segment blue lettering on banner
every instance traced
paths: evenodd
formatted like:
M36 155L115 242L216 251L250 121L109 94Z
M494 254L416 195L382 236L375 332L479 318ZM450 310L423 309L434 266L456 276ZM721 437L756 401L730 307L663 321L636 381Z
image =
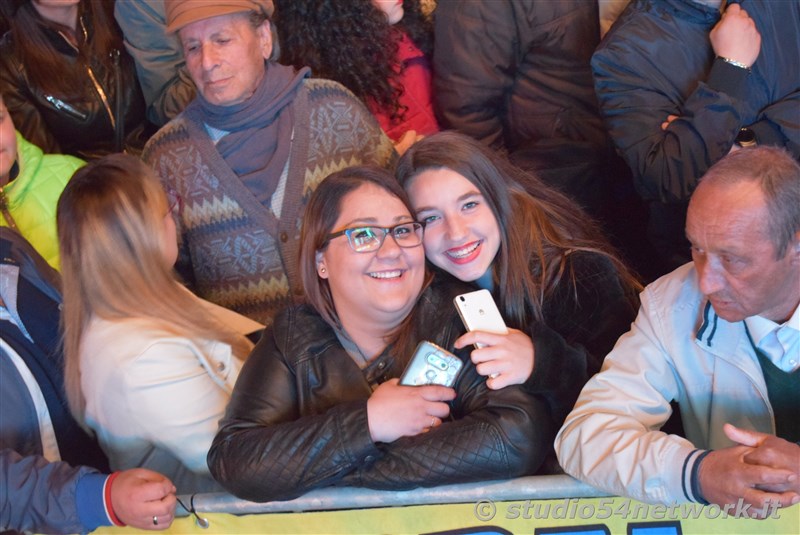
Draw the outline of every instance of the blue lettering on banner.
M644 522L627 524L627 535L682 535L681 523L677 521L668 521L666 522ZM536 527L533 535L611 535L609 528L603 524L560 527ZM421 535L514 535L506 529L496 526L477 526L444 531L426 533Z
M681 525L680 522L672 521L667 522L657 522L631 523L627 525L627 531L628 535L682 535Z
M592 525L564 527L542 528L535 528L534 535L587 535L611 535L608 527L603 524L596 524Z
M473 527L435 532L426 533L420 535L514 535L513 533L501 527L495 526L476 526L478 527Z

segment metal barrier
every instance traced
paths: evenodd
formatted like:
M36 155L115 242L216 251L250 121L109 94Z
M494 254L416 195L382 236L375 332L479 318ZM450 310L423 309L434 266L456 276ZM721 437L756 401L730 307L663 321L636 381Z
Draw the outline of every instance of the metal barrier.
M181 501L197 510L196 518L187 518L184 510L164 534L287 533L313 535L320 533L343 535L379 533L455 535L532 533L568 535L628 534L633 535L667 535L719 533L738 535L797 534L800 523L800 505L770 510L765 520L749 519L748 507L742 502L724 506L687 503L669 505L644 503L627 498L610 496L564 475L553 475L415 489L403 491L379 491L360 488L330 487L313 491L294 500L263 503L248 502L223 493L181 496ZM100 528L95 535L120 535L120 528Z
M398 491L385 491L348 487L331 487L315 490L293 500L258 503L242 500L226 493L195 494L193 500L195 510L207 513L228 513L238 515L247 514L301 512L420 505L440 504L473 503L486 499L497 501L534 500L581 497L603 497L609 495L566 475L532 476L500 481L489 481ZM180 496L183 504L190 504L190 496ZM189 513L179 507L178 516L184 516Z

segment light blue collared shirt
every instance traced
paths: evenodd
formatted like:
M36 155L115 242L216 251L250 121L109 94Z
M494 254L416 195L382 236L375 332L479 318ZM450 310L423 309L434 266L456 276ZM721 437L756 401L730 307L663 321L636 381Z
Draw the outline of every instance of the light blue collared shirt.
M798 306L789 320L781 324L759 316L748 317L744 320L753 342L759 349L763 351L774 365L783 371L789 373L797 370L800 365L800 306Z

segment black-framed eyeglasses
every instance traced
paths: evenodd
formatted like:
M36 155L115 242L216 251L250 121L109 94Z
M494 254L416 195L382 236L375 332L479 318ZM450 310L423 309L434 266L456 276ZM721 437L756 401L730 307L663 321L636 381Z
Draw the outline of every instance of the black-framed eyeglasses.
M420 222L409 222L389 227L368 226L348 228L328 235L326 240L331 240L340 236L345 235L351 248L358 253L373 252L379 250L383 243L387 234L391 234L398 246L406 248L416 247L422 244L423 226Z

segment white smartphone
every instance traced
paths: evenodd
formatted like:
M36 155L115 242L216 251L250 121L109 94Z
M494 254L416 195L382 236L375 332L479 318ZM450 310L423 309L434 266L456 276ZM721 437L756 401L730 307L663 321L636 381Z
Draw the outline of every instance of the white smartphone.
M459 295L453 300L455 305L463 323L468 331L473 331L477 330L491 333L506 334L508 331L504 321L490 292L485 289L475 291ZM474 345L479 348L484 347L484 344L476 344Z
M399 384L407 386L430 385L440 385L452 388L464 363L459 358L448 351L428 341L422 341L417 347L413 356L399 380Z

